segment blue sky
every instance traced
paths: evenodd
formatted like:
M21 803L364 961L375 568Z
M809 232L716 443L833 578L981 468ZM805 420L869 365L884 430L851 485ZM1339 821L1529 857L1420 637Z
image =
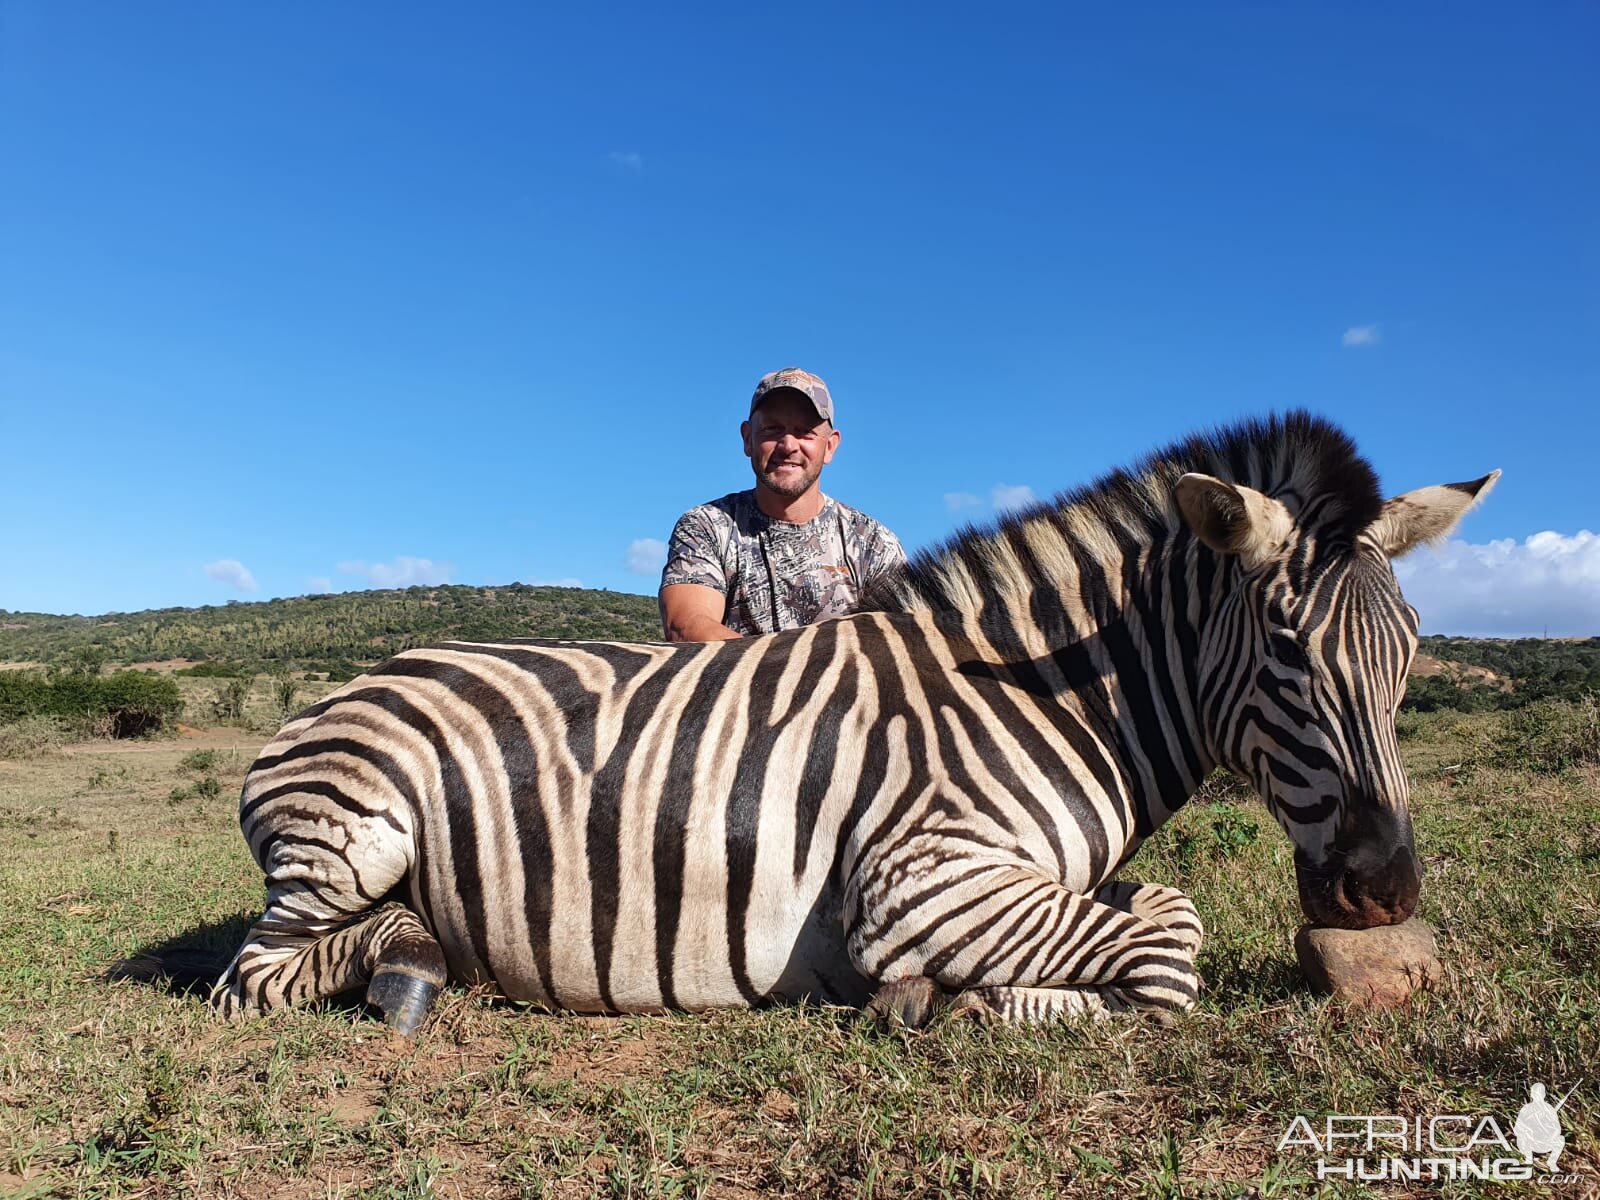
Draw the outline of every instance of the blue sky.
M1600 423L1599 9L1594 7L1149 5L1124 10L947 6L664 6L546 11L518 4L132 5L8 0L0 6L0 608L90 613L410 582L559 581L653 593L655 548L684 508L749 484L736 433L754 380L779 365L806 365L831 383L845 442L824 486L921 546L1021 492L1048 495L1201 425L1303 405L1343 422L1394 490L1506 470L1501 485L1452 546L1407 563L1406 582L1431 628L1453 632L1600 633L1600 510L1592 483Z

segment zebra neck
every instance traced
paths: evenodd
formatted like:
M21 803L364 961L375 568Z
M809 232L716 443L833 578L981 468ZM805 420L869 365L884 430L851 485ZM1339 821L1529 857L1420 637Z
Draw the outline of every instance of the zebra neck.
M1106 755L1127 790L1134 828L1142 841L1190 798L1217 761L1205 731L1200 696L1204 634L1225 584L1214 555L1187 538L1172 542L1120 548L1115 556L1076 557L1046 577L1010 577L1009 586L988 588L972 615L959 619L972 660L957 669L1009 682L1088 736Z

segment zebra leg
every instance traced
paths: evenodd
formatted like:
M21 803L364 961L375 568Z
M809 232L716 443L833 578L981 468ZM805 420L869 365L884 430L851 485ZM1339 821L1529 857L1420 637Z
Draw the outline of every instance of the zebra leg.
M380 910L374 921L387 921L387 927L369 934L366 958L373 964L365 999L367 1003L379 1009L386 1023L402 1036L411 1037L421 1025L447 978L447 968L441 947L414 912L402 905L392 905Z
M933 1016L949 1004L949 999L934 980L925 976L914 976L899 979L880 985L867 1007L867 1013L885 1022L918 1029L927 1024Z
M951 1017L1012 1024L1042 1024L1086 1015L1097 1019L1116 1013L1133 1011L1133 1007L1113 990L1104 988L1049 987L1027 987L1002 985L967 989L961 992L948 1007Z
M1046 1020L1082 1011L1099 1015L1130 1010L1170 1015L1193 1007L1199 988L1194 962L1201 927L1187 899L1169 889L1114 883L1093 898L1072 893L1029 867L1005 864L966 864L946 859L935 872L880 871L877 877L896 882L877 897L870 887L858 891L846 945L857 970L904 993L913 986L907 982L922 976L947 991L976 993L957 1000L956 1010L975 1014L982 1008L1004 1020Z
M1097 901L1164 927L1188 946L1192 958L1197 954L1203 938L1203 926L1197 911L1189 897L1178 889L1162 885L1113 880L1101 886L1094 895Z
M400 904L387 904L320 935L287 928L271 909L253 926L241 951L213 993L212 1005L228 1018L269 1011L337 995L367 984L366 1001L380 1009L387 1024L408 1037L417 1030L446 979L445 961L438 943L412 911Z
M274 821L263 853L268 885L267 906L212 993L211 1006L228 1019L324 998L368 984L367 998L397 1032L410 1037L416 1030L448 975L442 949L414 912L400 905L374 906L400 880L409 866L405 841L383 822L360 821L343 828L342 849L337 850L327 821L290 809Z

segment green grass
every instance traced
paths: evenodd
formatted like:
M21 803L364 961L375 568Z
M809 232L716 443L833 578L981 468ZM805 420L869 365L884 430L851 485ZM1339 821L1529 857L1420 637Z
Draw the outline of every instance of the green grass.
M1129 1019L1020 1031L947 1020L922 1033L882 1030L847 1011L813 1008L606 1020L546 1015L451 988L416 1046L395 1041L358 1007L334 1005L230 1025L212 1021L199 998L105 974L109 965L148 946L186 936L229 952L260 901L260 881L234 824L238 784L264 733L228 727L164 742L48 745L0 765L0 1194L106 1196L840 1196L1471 1196L1479 1186L1315 1185L1303 1155L1274 1149L1295 1113L1492 1113L1508 1128L1530 1079L1564 1089L1588 1076L1562 1112L1568 1143L1562 1167L1600 1180L1600 960L1600 769L1523 764L1495 714L1410 717L1403 745L1413 770L1417 835L1426 870L1423 907L1450 971L1443 986L1390 1013L1349 1010L1306 993L1290 943L1297 922L1288 843L1257 804L1214 786L1139 854L1127 875L1184 886L1207 921L1202 1007L1172 1030ZM1507 1196L1554 1195L1534 1184L1513 1184Z

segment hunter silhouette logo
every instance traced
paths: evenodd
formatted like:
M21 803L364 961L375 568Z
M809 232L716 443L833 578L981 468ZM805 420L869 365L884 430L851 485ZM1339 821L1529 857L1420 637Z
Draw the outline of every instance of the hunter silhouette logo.
M1561 1131L1559 1112L1577 1087L1576 1083L1553 1107L1545 1099L1546 1090L1543 1082L1534 1082L1529 1089L1529 1100L1519 1111L1514 1126L1514 1134L1518 1149L1530 1163L1538 1156L1548 1155L1548 1171L1555 1172L1558 1157L1565 1146L1565 1139Z

